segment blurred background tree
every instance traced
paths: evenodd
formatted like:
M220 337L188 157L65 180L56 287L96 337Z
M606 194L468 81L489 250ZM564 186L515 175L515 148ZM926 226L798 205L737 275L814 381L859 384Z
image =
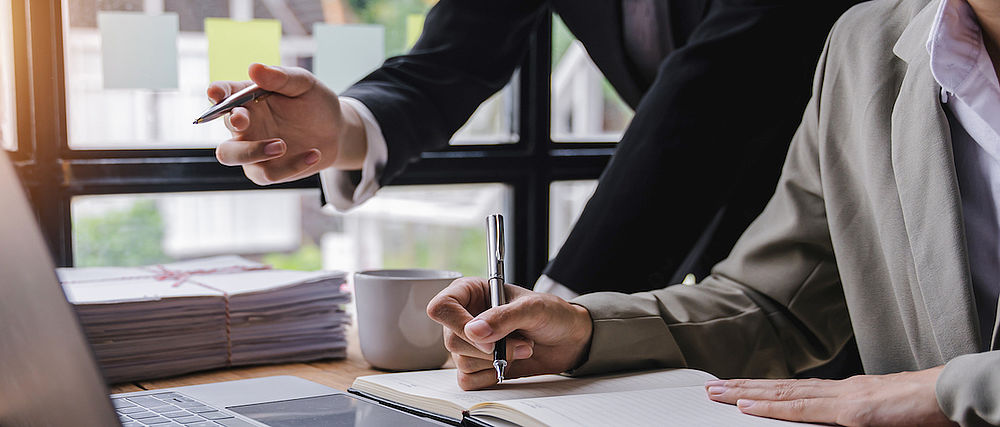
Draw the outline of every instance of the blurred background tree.
M269 265L277 269L285 270L314 271L322 269L322 252L319 246L309 239L297 251L290 253L273 253L262 256L262 262Z
M432 6L437 3L437 0L347 0L347 6L357 16L345 18L354 22L375 22L385 26L385 37L386 57L396 56L407 52L411 46L408 39L409 25L415 25L409 21L408 17L414 15L425 16ZM423 19L418 21L422 25Z
M127 209L112 211L100 216L74 217L73 228L74 264L79 267L94 266L137 266L162 263L173 261L164 253L162 244L164 235L163 221L155 202L151 200L138 200Z

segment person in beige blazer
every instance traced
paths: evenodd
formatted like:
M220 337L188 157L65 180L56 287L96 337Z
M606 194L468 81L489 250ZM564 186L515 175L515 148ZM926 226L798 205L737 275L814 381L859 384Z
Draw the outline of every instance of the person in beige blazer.
M779 418L850 425L1000 424L1000 352L980 336L995 337L996 324L978 324L949 117L942 106L941 89L931 72L927 43L941 0L878 0L851 8L834 26L817 69L812 97L788 153L776 194L726 258L701 283L627 295L603 292L584 295L569 302L508 285L509 305L485 311L486 282L476 278L459 279L429 304L427 314L445 326L446 344L455 357L461 387L471 390L495 384L490 351L493 342L509 333L510 377L561 372L578 375L626 369L662 367L691 367L709 371L722 378L785 378L831 359L854 335L866 374L842 380L724 380L705 385L710 399L737 404L746 413ZM983 27L987 50L1000 44L1000 1L969 0Z

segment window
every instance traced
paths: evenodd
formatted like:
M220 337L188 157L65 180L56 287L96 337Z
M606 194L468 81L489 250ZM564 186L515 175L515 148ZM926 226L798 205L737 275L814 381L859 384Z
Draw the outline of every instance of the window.
M230 137L221 120L193 127L189 122L210 104L204 92L217 68L228 66L244 70L244 63L229 63L224 48L213 50L210 45L229 41L227 32L206 32L206 19L223 18L220 22L257 20L281 29L263 42L273 41L277 56L271 63L310 69L337 92L378 66L385 57L405 53L416 40L430 2L385 0L361 2L327 1L308 8L304 2L207 1L203 2L163 1L126 2L65 0L66 14L64 34L69 147L77 149L182 148L208 148ZM513 142L515 138L511 107L515 99L514 89L508 86L483 105L455 137L455 144ZM335 62L332 76L317 69L321 60ZM367 28L374 30L336 33L339 28ZM339 42L349 36L351 44Z
M596 189L597 180L578 180L576 181L563 181L553 182L550 187L549 228L549 259L554 258L565 241L582 212L586 204Z
M0 0L31 19L13 27L13 40L27 47L12 50L15 64L25 64L26 72L9 75L19 92L9 95L15 105L31 106L33 120L21 121L29 140L21 140L18 166L57 265L144 264L233 252L288 268L334 268L347 270L383 267L451 268L466 274L484 274L484 216L495 211L505 213L510 234L507 265L512 282L531 285L549 259L550 212L577 207L584 191L571 190L574 196L563 201L561 181L596 180L614 150L613 138L590 133L567 133L555 145L551 111L552 20L545 19L530 39L530 50L507 86L482 105L453 140L452 146L424 154L374 199L345 215L320 208L318 177L260 188L245 178L241 169L219 165L211 148L229 135L221 125L191 126L191 119L209 104L203 93L213 69L206 18L220 18L227 22L255 22L272 29L280 25L275 62L306 67L320 73L325 31L351 28L379 33L383 48L365 48L360 56L381 58L406 52L415 40L434 0L329 0L310 2L234 0L179 1L175 0L66 0L59 2ZM175 41L158 46L159 57L136 63L122 34L147 38L162 33ZM177 63L142 73L140 81L114 76L124 63L140 68L174 55ZM145 23L141 36L126 31L138 23ZM552 228L570 223L562 212ZM549 193L556 193L558 205L550 205ZM112 53L126 60L107 62Z
M352 271L380 268L427 268L446 269L477 276L485 274L482 253L485 243L484 217L490 213L505 211L508 194L506 187L499 184L459 184L449 185L389 187L368 203L346 214L320 207L319 190L266 190L77 196L72 199L73 258L76 266L135 266L164 263L196 257L236 254L281 268L304 270L333 269Z
M575 39L560 19L555 16L553 25L552 54L552 86L551 131L552 139L560 142L585 141L613 142L619 140L632 117L633 112L621 98L592 61L582 43Z
M0 148L15 151L17 146L14 112L13 61L13 53L11 5L8 1L0 4Z

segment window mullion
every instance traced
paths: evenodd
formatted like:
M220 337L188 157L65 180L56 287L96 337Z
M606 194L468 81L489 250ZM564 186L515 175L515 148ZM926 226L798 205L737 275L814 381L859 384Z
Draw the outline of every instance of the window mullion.
M547 263L548 209L548 189L550 178L549 146L551 142L549 127L550 96L549 91L551 60L551 12L547 10L530 41L529 52L521 73L522 83L522 93L520 105L522 140L529 154L529 167L523 179L513 183L514 201L514 282L530 288Z
M26 144L31 153L26 169L21 170L38 219L56 265L70 265L72 261L70 230L69 200L62 186L62 172L59 156L66 142L65 98L62 50L62 22L60 2L15 0L12 9L23 18L15 28L15 39L18 46L15 50L16 66L21 67L17 76L19 145Z

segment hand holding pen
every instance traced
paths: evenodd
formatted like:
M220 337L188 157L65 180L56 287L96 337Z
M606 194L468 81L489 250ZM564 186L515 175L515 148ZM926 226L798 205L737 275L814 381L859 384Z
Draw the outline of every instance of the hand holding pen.
M592 322L589 312L581 306L572 304L554 295L534 292L519 286L508 284L496 273L503 273L504 245L500 239L503 233L501 222L487 219L488 277L465 277L458 279L432 299L427 308L428 316L444 326L444 344L451 353L458 371L458 385L466 390L497 386L499 382L530 375L565 372L578 366L585 360L592 332ZM507 304L501 304L500 288Z
M247 177L259 185L264 185L301 179L329 167L347 170L360 169L366 153L366 138L363 123L355 110L340 101L337 95L302 68L274 67L255 63L248 68L251 81L235 82L213 82L206 92L215 105L195 122L204 123L218 117L225 117L233 138L220 144L215 152L221 164L233 166L242 166Z

